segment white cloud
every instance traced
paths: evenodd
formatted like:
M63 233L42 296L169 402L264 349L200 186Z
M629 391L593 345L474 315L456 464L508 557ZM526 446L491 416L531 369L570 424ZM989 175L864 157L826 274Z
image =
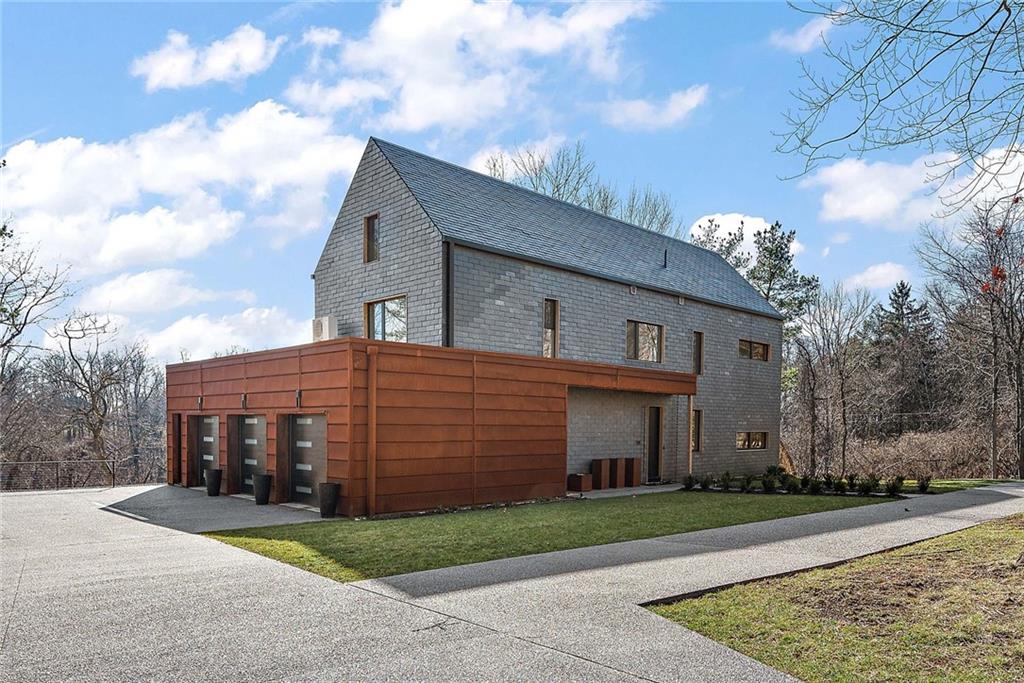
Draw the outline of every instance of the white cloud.
M178 269L158 269L132 274L123 274L90 288L82 297L79 306L86 310L101 312L132 313L141 312L155 313L189 305L227 299L250 304L255 301L255 295L249 290L221 291L198 288L193 284L194 278L193 274Z
M111 143L92 143L79 138L63 138L47 142L25 141L9 149L2 191L10 211L16 215L20 234L30 243L38 243L46 257L75 265L79 275L194 257L232 237L243 225L270 228L276 244L324 225L324 203L330 181L353 172L365 143L360 139L334 133L330 119L296 114L270 99L210 124L202 114L194 113ZM237 201L245 208L245 212L224 207Z
M276 307L264 308L253 307L238 313L218 317L205 314L184 316L162 329L154 331L140 330L137 336L146 340L149 350L154 356L167 362L176 362L180 357L180 349L186 349L193 360L211 357L214 353L236 346L254 350L287 346L311 341L310 324L305 320L295 320L285 311Z
M370 80L344 78L331 85L325 85L319 80L306 80L298 78L292 80L284 94L285 98L302 110L319 114L331 114L344 109L349 109L374 100L382 100L387 98L388 92L382 85Z
M535 153L547 156L552 154L565 143L566 139L564 135L552 133L543 138L530 141L508 148L497 144L485 146L477 151L469 160L466 165L470 169L483 173L487 173L487 160L492 157L500 155L509 156L519 150L529 150Z
M831 246L827 246L822 249L821 254L821 258L826 258L830 255L831 251Z
M906 164L883 162L869 162L858 159L846 159L825 167L799 183L802 188L825 188L821 201L820 217L827 221L855 220L863 223L878 224L894 229L913 228L932 218L940 207L934 180L939 166L953 159L950 154L929 154Z
M901 280L910 280L909 270L903 265L891 262L884 262L872 265L863 271L847 278L844 283L847 287L854 288L883 289L891 288Z
M655 130L676 125L685 120L690 113L706 101L709 88L706 84L692 86L686 89L672 93L665 101L658 103L641 99L623 100L611 100L602 106L602 118L608 123L619 128L629 129Z
M387 93L388 105L374 116L375 127L405 131L419 131L437 126L448 129L464 129L481 124L505 112L526 110L531 99L531 87L542 75L529 61L538 57L563 56L582 65L595 78L610 79L618 78L620 57L616 32L629 20L646 16L653 10L647 2L584 2L554 14L549 8L511 3L479 3L463 0L440 3L424 0L383 4L365 37L346 40L335 34L321 33L309 40L315 51L323 49L323 43L340 40L340 56L336 66L344 70L345 79L372 82ZM308 79L293 85L290 94L296 104L317 111L336 110L360 102L349 93L335 95L330 109L316 102L312 94L334 94L333 84ZM310 67L324 64L316 53Z
M165 43L158 49L134 60L131 69L132 75L145 78L145 87L148 92L164 89L175 89L199 85L213 81L237 82L268 69L286 38L282 36L270 40L264 32L245 23L224 39L212 42L209 46L198 48L192 46L188 35L173 30L168 33Z
M769 39L771 44L776 47L791 52L801 54L809 52L821 45L829 32L834 26L832 20L825 16L820 16L812 19L793 31L776 30L772 32Z
M773 224L762 217L752 216L733 212L735 213L718 213L705 215L697 219L691 226L687 234L691 238L698 234L703 234L703 229L712 223L717 225L716 235L723 238L730 232L735 233L743 224L744 234L740 251L752 256L756 253L754 233L768 229ZM795 256L803 253L806 249L805 245L795 239L790 248L790 253Z
M313 53L309 62L309 69L314 72L327 65L334 66L333 61L323 59L323 53L326 48L340 46L342 39L342 32L332 27L313 27L306 30L302 37L301 44L313 47Z
M850 233L846 232L838 232L833 234L830 240L831 244L845 244L849 242L851 238Z

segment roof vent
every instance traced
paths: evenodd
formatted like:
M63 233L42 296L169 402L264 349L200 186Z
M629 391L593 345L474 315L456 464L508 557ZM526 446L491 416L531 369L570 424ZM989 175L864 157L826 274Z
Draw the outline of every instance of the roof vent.
M667 268L668 266L668 250L666 247L664 251L663 262L663 268Z

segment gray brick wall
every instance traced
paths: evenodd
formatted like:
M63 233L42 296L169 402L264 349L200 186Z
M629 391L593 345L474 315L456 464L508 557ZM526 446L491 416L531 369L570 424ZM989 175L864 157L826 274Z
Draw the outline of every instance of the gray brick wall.
M755 472L777 461L780 414L781 323L771 319L639 288L632 294L628 286L553 268L457 246L453 255L454 346L536 355L540 353L544 297L560 300L560 357L647 367L653 364L625 359L625 324L629 318L665 326L664 362L653 366L685 372L691 371L693 331L704 332L704 373L699 379L694 408L703 410L704 424L702 450L694 455L694 473ZM771 343L772 350L770 362L741 359L737 353L740 338ZM736 451L735 436L737 431L768 431L768 449L761 451ZM689 433L685 398L673 399L665 421L681 434ZM680 476L686 472L687 440L675 439L672 445L674 458L666 457L666 470ZM598 435L587 437L580 422L574 440L580 443L596 443ZM619 413L595 407L620 424L625 418Z
M406 295L408 310L407 329L409 342L440 345L441 341L442 319L442 252L440 236L402 181L372 141L366 148L315 271L315 316L331 314L337 316L339 336L361 336L365 335L363 307L366 302L401 295ZM363 220L365 216L379 212L380 258L372 263L363 263Z

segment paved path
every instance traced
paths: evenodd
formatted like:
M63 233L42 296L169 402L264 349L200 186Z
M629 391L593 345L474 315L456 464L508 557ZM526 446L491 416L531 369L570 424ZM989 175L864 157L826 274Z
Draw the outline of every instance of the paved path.
M789 679L777 672L648 612L641 603L738 581L834 562L971 526L982 521L1024 511L1024 485L1007 485L727 528L493 562L343 585L205 538L104 510L112 504L172 527L178 515L170 497L197 505L216 505L191 492L161 487L0 496L2 543L0 680L193 681L265 680L270 681L404 680L769 681Z

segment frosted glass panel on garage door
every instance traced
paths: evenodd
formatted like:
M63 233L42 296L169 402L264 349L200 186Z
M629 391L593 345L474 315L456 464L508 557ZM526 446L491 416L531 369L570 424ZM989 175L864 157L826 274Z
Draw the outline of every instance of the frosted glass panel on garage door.
M291 418L291 433L292 445L291 500L315 506L319 504L318 495L318 484L326 481L326 418L322 415L296 415Z

